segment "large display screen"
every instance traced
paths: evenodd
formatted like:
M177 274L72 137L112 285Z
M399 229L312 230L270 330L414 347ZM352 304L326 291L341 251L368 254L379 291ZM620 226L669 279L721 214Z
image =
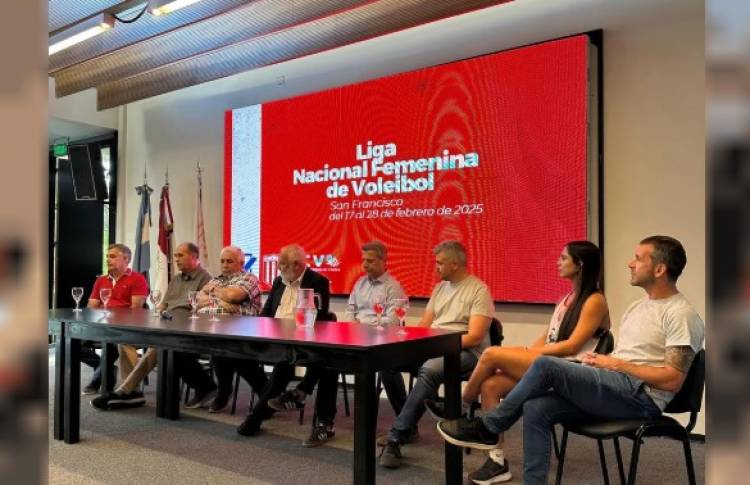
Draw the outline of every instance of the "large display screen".
M577 36L432 67L306 95L233 110L226 112L225 195L224 240L240 247L248 254L248 266L268 285L278 273L278 249L289 243L300 243L309 254L308 265L330 279L333 294L348 294L360 274L361 244L377 238L388 246L388 268L412 297L429 297L436 281L433 247L442 240L457 239L467 247L470 270L487 283L496 301L552 303L570 286L557 275L556 262L565 242L587 238L589 85L589 37Z

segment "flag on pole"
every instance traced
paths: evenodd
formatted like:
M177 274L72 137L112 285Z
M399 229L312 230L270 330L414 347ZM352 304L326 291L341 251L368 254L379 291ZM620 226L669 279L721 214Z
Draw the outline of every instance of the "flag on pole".
M172 275L171 255L173 250L173 217L169 193L169 184L167 180L161 191L159 210L159 221L158 244L159 249L157 253L157 268L155 288L161 290L162 295L166 294L167 287Z
M153 189L148 186L144 179L144 185L136 187L137 194L141 197L141 200L136 230L135 245L135 253L132 266L134 270L143 274L148 282L149 279L148 272L150 268L150 235L151 219L150 196Z
M208 268L208 253L205 235L205 231L202 206L202 170L198 162L197 169L197 196L196 203L195 226L195 240L200 252L200 259L204 268Z

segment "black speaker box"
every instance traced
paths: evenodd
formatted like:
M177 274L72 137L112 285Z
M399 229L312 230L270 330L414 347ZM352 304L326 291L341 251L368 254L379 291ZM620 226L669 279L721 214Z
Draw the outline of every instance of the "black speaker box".
M100 151L97 144L85 144L83 145L73 145L69 146L69 160L71 168L74 192L76 200L83 201L101 201L106 200L107 196Z

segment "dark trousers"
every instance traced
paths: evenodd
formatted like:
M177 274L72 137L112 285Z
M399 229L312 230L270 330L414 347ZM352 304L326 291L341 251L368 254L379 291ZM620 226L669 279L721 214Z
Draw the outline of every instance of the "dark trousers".
M81 362L95 369L94 374L88 386L99 388L101 384L102 377L101 358L96 353L94 347L94 342L90 341L84 341L81 347ZM108 389L105 391L113 391L116 382L115 363L119 356L116 346L112 346L112 351L108 353L106 365L105 364L108 380Z
M318 397L316 401L316 413L319 421L328 424L332 424L336 413L336 397L338 372L315 365L309 365L304 377L296 388L308 395L312 393L317 383L318 387ZM250 417L263 420L271 416L275 412L267 404L268 400L278 396L283 392L294 376L294 365L284 362L275 365L274 369L256 404L250 412ZM324 398L320 398L322 392Z
M399 415L406 401L407 397L406 390L401 371L396 369L388 369L380 372L381 382L389 402L397 417Z
M236 372L250 385L257 394L261 394L268 384L268 380L261 364L257 361L213 356L212 360L218 385L218 394L224 396L229 396L233 391L233 379Z
M318 423L332 425L337 411L336 404L337 400L338 380L341 371L337 371L316 366L311 366L307 368L305 376L297 388L309 395L312 391L315 385L313 381L317 381L318 389L315 404L315 412Z
M175 352L175 368L180 378L190 387L194 389L199 393L205 393L210 391L216 387L215 383L208 373L206 372L198 361L198 354Z

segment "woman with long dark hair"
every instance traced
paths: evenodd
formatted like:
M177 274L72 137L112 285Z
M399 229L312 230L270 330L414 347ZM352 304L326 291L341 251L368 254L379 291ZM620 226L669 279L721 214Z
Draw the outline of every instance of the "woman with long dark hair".
M481 392L482 408L486 410L495 408L501 399L513 388L537 357L544 355L556 356L576 360L584 353L595 349L601 335L609 329L610 321L608 307L601 288L602 264L601 252L596 245L588 241L574 241L567 244L560 255L557 264L560 276L571 281L572 288L555 307L548 329L529 347L490 347L484 351L463 392L462 398L465 403L475 402ZM481 484L497 483L510 480L511 475L501 449L492 450L483 467L468 475L471 482Z

